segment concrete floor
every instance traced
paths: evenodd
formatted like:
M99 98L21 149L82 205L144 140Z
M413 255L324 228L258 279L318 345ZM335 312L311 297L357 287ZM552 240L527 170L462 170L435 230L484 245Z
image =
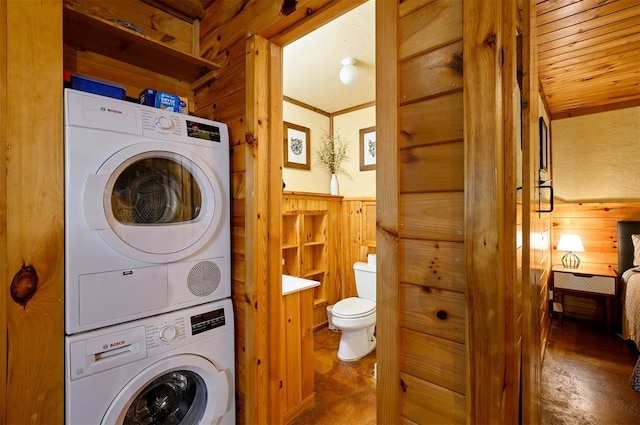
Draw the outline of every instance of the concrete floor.
M609 425L640 424L640 395L630 387L629 379L639 354L634 344L606 331L602 323L565 318L562 327L555 320L550 330L543 366L541 388L541 425ZM326 425L343 424L376 425L376 392L373 368L376 361L375 350L365 358L355 362L342 362L336 357L340 334L326 328L314 333L314 357L316 398L314 404L292 421L290 425Z
M565 318L561 327L555 320L552 324L548 339L542 371L541 403L542 419L541 423L545 425L607 425L640 424L640 395L631 388L630 377L639 355L634 343L622 339L613 333L607 332L604 325L598 322Z
M375 350L364 358L354 362L343 362L336 357L340 338L340 333L324 328L314 333L314 382L316 394L314 404L289 423L295 425L348 425L352 424L365 425L376 425L376 382L373 376L374 364L376 360Z

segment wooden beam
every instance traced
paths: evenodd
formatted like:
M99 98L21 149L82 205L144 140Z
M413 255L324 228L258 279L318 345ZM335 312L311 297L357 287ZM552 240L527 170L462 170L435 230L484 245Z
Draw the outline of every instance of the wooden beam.
M7 143L9 133L7 127L7 113L8 109L7 88L7 67L0 65L0 142L0 177L0 224L0 264L8 264L7 223L7 178ZM8 362L7 355L7 348L8 336L6 331L7 327L7 291L3 289L0 293L0 366L0 406L7 406L7 366ZM3 29L0 33L0 64L7 64L7 31ZM8 28L7 13L7 1L0 3L0 28ZM9 278L7 271L3 267L0 271L0 282L7 282ZM7 423L6 409L1 409L0 414L0 423Z
M21 304L5 294L7 320L0 331L7 336L7 363L1 366L8 372L2 385L7 387L6 399L1 408L6 410L6 424L64 423L64 237L63 156L62 1L33 2L9 1L1 6L6 12L2 31L6 33L6 63L6 89L1 89L12 104L1 112L6 114L6 139L2 138L2 143L6 143L6 168L1 180L6 177L6 213L6 252L3 248L2 279L4 292L9 293L10 284L26 284L35 290L29 301ZM23 272L28 265L38 275ZM31 97L26 93L39 93Z
M400 333L399 302L399 283L398 257L399 247L398 204L399 190L397 157L398 153L398 82L399 38L398 30L399 18L398 2L386 1L376 1L376 72L377 76L376 93L377 108L376 112L377 150L380 156L391 160L377 163L376 185L377 219L377 234L376 238L378 263L385 265L377 270L377 302L380 307L377 313L377 331L378 335L377 356L378 366L377 389L377 422L381 424L393 424L401 422Z

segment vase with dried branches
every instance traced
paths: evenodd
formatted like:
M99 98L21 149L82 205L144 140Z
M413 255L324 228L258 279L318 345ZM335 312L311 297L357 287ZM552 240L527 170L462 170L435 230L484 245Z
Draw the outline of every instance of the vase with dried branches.
M337 174L349 175L344 167L344 163L349 161L348 152L348 143L343 140L337 132L333 136L324 131L319 143L313 152L317 163L328 170L331 174L330 187L330 195L338 195L338 189Z

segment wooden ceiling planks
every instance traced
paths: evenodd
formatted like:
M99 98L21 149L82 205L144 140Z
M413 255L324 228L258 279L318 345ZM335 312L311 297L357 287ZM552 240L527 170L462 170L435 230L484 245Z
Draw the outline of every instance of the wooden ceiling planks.
M627 105L631 102L640 102L640 3L636 0L544 0L537 3L539 77L547 104L553 118L577 115L582 111L616 109L621 103Z

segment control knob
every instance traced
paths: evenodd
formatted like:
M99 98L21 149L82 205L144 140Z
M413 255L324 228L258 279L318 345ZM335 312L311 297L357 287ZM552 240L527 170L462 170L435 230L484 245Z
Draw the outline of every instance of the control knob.
M172 126L172 122L168 117L164 116L160 116L156 117L156 126L163 130L167 130L171 128Z
M178 330L176 326L172 325L166 325L162 327L161 327L159 331L159 338L162 342L167 343L168 343L173 340L178 336Z

